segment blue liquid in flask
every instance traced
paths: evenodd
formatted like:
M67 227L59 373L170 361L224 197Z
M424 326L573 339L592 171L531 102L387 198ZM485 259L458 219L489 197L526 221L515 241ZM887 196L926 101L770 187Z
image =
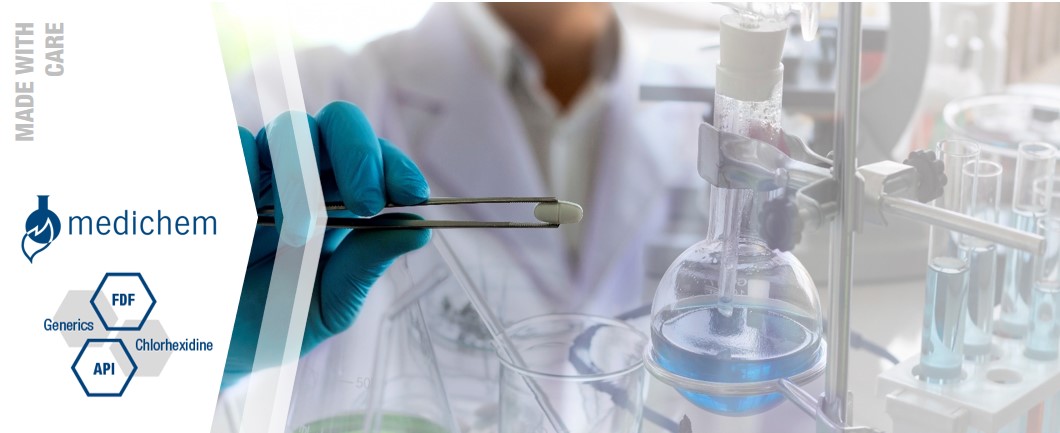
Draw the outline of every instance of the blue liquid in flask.
M784 307L783 302L736 296L731 304L725 306L718 296L706 295L687 298L660 311L653 320L651 340L660 366L669 371L691 379L724 383L746 383L789 377L807 370L817 362L821 355L820 337L813 331L815 320ZM785 398L779 393L736 397L709 395L677 388L684 397L698 406L712 412L732 416L743 416L761 413L779 405Z

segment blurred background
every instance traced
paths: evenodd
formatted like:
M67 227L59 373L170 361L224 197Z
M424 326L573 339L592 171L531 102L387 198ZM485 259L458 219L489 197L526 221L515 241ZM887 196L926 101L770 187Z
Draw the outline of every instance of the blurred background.
M1040 2L1024 3L957 3L946 5L932 4L933 12L949 9L969 9L989 18L989 28L979 28L990 35L988 42L1008 47L1002 61L982 68L998 70L989 74L995 85L1022 82L1060 82L1060 28L1048 24L1060 22L1060 4ZM428 10L433 2L416 0L407 0L398 7L388 2L299 2L300 6L290 8L291 35L298 49L331 44L352 52L373 39L414 26ZM724 6L703 2L699 3L616 3L616 8L634 34L644 36L655 30L692 29L716 29L718 17L730 10ZM215 10L221 44L237 44L242 37L235 25L242 18L254 16L252 3L235 3ZM886 26L888 22L888 9L885 3L865 3L865 25ZM225 49L225 65L232 65L229 74L241 73L250 63L245 51ZM947 26L954 26L955 17L952 13L940 20L939 13L933 13L932 18L937 30L941 20ZM835 4L823 3L822 19L834 18L837 9ZM246 24L253 24L252 18L241 20Z
M862 133L859 162L868 163L886 159L902 161L911 151L930 148L936 141L956 134L988 144L984 156L997 161L1012 173L1015 142L1033 138L1060 145L1060 12L1060 3L935 3L900 9L887 3L866 3L863 8L862 105ZM702 103L703 120L711 121L719 19L732 10L721 4L703 3L626 3L614 5L633 45L644 57L641 96L644 101ZM890 231L868 228L860 235L855 266L856 287L851 312L853 330L897 359L913 357L920 351L920 322L908 319L923 309L927 229L923 226L894 224ZM812 42L801 39L796 21L786 41L783 112L785 130L804 139L817 153L828 154L832 145L837 4L821 4L820 29ZM432 2L412 0L399 2L302 2L290 7L287 23L295 50L330 45L352 54L374 39L415 26L432 6ZM249 49L268 52L276 47L248 46L247 32L268 31L269 19L258 15L253 3L237 3L215 8L215 20L230 83L249 72ZM854 351L851 382L857 423L889 429L892 424L884 409L885 399L876 395L877 374L892 367L894 362L869 351ZM827 278L827 231L804 233L796 254L815 279ZM653 250L651 260L658 263L654 282L687 244ZM920 27L898 47L893 27L912 33L904 22L921 22L925 12L930 13L930 29ZM1004 95L1003 99L981 99L985 95ZM819 280L823 300L827 285Z

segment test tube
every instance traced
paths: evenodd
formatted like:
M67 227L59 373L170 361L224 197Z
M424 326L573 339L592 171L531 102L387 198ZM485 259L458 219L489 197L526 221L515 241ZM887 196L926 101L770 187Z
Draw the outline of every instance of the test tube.
M1050 259L1051 254L1054 258L1057 253L1052 250L1054 244L1060 247L1060 242L1050 235L1050 229L1042 226L1054 225L1056 217L1060 217L1060 177L1054 177L1039 179L1033 183L1035 194L1047 209L1045 218L1039 222L1039 232L1047 241L1047 251L1040 263L1039 280L1032 295L1032 313L1025 351L1025 355L1031 358L1051 360L1057 358L1056 349L1057 341L1060 337L1060 319L1056 316L1060 296L1056 292L1056 273L1060 272L1057 268L1060 263ZM1043 403L1042 432L1060 433L1060 392ZM1051 315L1053 319L1052 325L1047 318Z
M1048 217L1060 217L1060 175L1054 175L1054 176L1039 178L1033 182L1033 191L1035 203L1043 211L1039 218ZM1060 158L1060 151L1058 151L1058 158Z
M964 356L978 362L989 360L990 356L995 295L997 290L997 245L990 241L963 234L960 239L960 248L962 256L968 264L968 288L966 316L966 327L964 337ZM988 161L971 161L964 165L961 175L962 196L968 198L965 208L965 214L987 222L995 223L999 221L1002 168L998 163Z
M1050 225L1050 218L1060 215L1055 209L1060 200L1056 200L1056 195L1060 190L1053 185L1060 185L1060 178L1046 177L1032 180L1033 208L1036 212L1035 232L1046 238L1046 251L1034 257L1025 269L1033 269L1032 273L1034 280L1029 303L1028 328L1024 342L1024 356L1033 359L1049 361L1056 359L1056 350L1047 337L1050 332L1051 320L1040 320L1042 315L1052 317L1056 310L1048 305L1040 305L1041 300L1038 296L1041 285L1051 278L1044 274L1048 268L1045 264L1045 259L1056 254L1048 249L1056 246L1056 242L1051 242L1047 233L1050 229L1042 225ZM1019 432L1036 433L1041 432L1060 433L1058 429L1047 427L1056 421L1055 416L1051 416L1049 409L1055 403L1048 399L1032 408L1028 413L1020 418ZM1059 337L1053 334L1054 339Z
M1047 212L1047 205L1041 202L1041 196L1036 197L1033 186L1035 180L1052 177L1055 171L1057 149L1050 144L1042 142L1024 142L1019 145L1014 182L1012 209L1012 224L1014 228L1029 232L1037 232L1037 219ZM1015 250L1009 250L1006 261L1000 316L995 326L995 332L999 335L1011 338L1021 338L1026 335L1029 319L1029 305L1035 277L1033 266L1034 253Z
M1046 251L1037 262L1037 273L1038 277L1032 290L1029 326L1024 354L1029 358L1046 361L1056 359L1060 350L1060 322L1057 317L1057 307L1060 302L1060 217L1047 215L1040 218L1038 222L1039 233L1046 239Z
M959 243L959 233L939 226L932 226L929 247L929 266L926 284L926 295L920 363L914 371L919 379L935 383L947 383L960 380L962 372L965 318L966 314L968 283L968 264L965 256L961 254ZM939 157L943 162L948 181L943 190L943 194L935 202L935 206L958 212L965 212L972 197L963 196L975 189L963 187L966 180L974 183L975 177L967 178L961 175L966 164L978 162L979 148L977 143L966 140L942 140L936 146Z

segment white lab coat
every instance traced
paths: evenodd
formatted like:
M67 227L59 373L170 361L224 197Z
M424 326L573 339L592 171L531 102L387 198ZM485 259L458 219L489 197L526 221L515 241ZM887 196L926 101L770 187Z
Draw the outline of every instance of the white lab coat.
M605 120L591 198L585 215L578 268L568 273L562 252L566 247L559 230L491 230L451 232L449 236L469 268L486 268L508 274L503 279L521 281L507 301L506 322L548 312L577 312L613 316L643 304L652 294L645 294L644 256L648 241L666 231L668 188L694 180L696 131L704 106L684 103L639 103L639 66L627 48L608 90L611 98ZM437 4L416 27L372 42L354 56L334 49L317 49L298 56L298 68L307 111L313 113L333 100L348 100L362 107L378 134L402 148L421 168L435 196L470 197L497 196L552 196L523 132L523 126L503 84L492 79L458 21L453 5ZM301 359L289 427L294 427L362 405L368 388L352 379L370 377L380 318L396 295L385 277L373 288L355 325ZM503 221L528 219L528 210L502 206L474 206L461 211L423 208L423 215ZM254 95L254 84L232 86L240 123L253 129L263 123L257 98L271 95ZM243 388L237 385L225 394L237 394ZM272 79L259 73L255 80ZM282 89L278 83L263 87Z

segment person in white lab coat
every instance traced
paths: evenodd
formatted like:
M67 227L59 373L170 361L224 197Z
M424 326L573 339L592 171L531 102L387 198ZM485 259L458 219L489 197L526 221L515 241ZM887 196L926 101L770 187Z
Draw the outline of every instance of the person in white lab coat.
M695 131L703 113L701 105L639 102L640 69L628 36L610 4L436 4L416 27L373 41L353 56L333 48L300 52L297 62L307 112L314 113L333 101L349 101L361 108L379 137L385 137L419 166L434 196L463 197L510 196L553 196L582 204L586 219L558 230L483 230L446 236L459 250L481 253L461 258L470 267L495 267L499 263L527 287L514 295L517 312L504 319L554 312L574 312L612 316L645 304L645 254L648 243L665 232L670 189L695 177ZM363 401L365 389L342 378L370 377L377 330L385 311L396 295L383 278L372 288L353 326L324 342L301 359L290 424L296 426L341 412ZM423 209L423 216L504 221L526 219L526 211L502 206L481 206L461 210ZM264 123L259 106L273 95L255 94L253 83L233 88L239 122L254 131ZM238 384L223 393L239 395ZM266 113L265 120L281 113ZM283 87L258 84L257 88Z

